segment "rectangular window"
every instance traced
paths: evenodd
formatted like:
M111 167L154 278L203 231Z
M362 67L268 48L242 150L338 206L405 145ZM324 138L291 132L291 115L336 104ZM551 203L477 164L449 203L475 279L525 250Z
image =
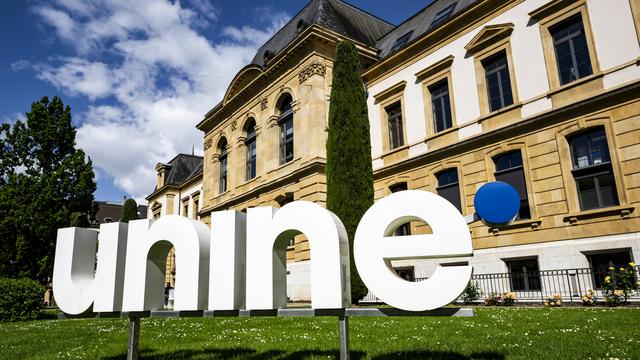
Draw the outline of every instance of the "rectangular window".
M572 173L576 182L579 202L581 210L587 210L618 205L618 200L616 187L608 147L606 135L603 128L598 129L576 135L569 138L573 167Z
M608 251L603 253L589 254L588 258L592 274L594 284L594 288L598 289L603 287L605 277L608 275L610 266L616 269L623 267L627 267L632 260L630 250L626 249L624 250Z
M587 41L581 15L578 14L550 28L550 32L553 40L559 76L561 85L566 84L592 74L593 73Z
M507 57L506 52L503 51L482 61L485 73L487 92L490 110L492 112L513 104L513 97Z
M506 260L505 263L507 264L512 291L541 291L541 286L539 270L537 258L532 259L512 260Z
M440 172L437 176L438 185L436 190L438 195L444 198L454 205L461 213L461 207L460 192L457 169L450 169Z
M184 202L186 203L183 203L183 216L188 217L188 202Z
M401 103L399 102L386 108L387 116L389 139L389 145L391 150L403 146L404 144L403 128Z
M451 15L457 3L452 3L442 10L437 13L434 18L430 26L430 30L436 27L446 21Z
M434 126L435 132L439 132L452 127L452 118L450 98L448 84L448 80L445 79L427 88L431 95Z
M512 186L518 191L521 200L520 209L516 218L517 220L524 219L531 219L531 214L529 204L524 170L523 165L521 152L519 151L514 151L495 157L494 160L496 171L494 174L496 181L501 181L507 183Z
M288 162L292 160L294 155L293 150L293 116L286 116L280 123L280 163L283 164Z
M397 236L404 236L411 235L411 230L410 223L406 223L401 225L401 226L397 228L394 235ZM393 193L407 190L408 188L407 183L399 183L395 185L394 185L389 188L390 192Z

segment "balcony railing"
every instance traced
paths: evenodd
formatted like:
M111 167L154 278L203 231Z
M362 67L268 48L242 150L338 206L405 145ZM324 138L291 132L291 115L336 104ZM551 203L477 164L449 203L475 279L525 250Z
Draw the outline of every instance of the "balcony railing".
M604 269L579 268L577 269L547 270L522 273L508 273L476 274L472 276L471 282L477 284L481 290L480 303L492 293L515 292L519 302L542 302L549 296L560 294L564 303L581 303L581 297L592 289L601 302L603 298L602 287L605 278L608 274L608 270ZM381 301L370 292L360 303L381 303ZM640 301L640 293L637 288L629 294L629 300L635 302ZM635 266L635 280L640 279L640 266ZM422 281L428 278L416 278L415 281ZM462 301L459 297L458 301Z

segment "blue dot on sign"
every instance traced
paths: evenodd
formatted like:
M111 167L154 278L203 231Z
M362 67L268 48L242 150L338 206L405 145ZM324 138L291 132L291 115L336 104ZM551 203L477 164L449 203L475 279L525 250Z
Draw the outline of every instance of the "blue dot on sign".
M514 219L518 213L520 206L520 197L518 192L514 187L509 184L504 182L497 181L495 182L490 182L482 186L475 194L474 204L477 215L486 223L493 225L503 225L508 223Z

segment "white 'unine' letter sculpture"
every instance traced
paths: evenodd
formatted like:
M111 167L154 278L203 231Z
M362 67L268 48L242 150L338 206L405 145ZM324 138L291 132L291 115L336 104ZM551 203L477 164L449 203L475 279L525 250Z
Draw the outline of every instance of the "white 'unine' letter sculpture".
M213 212L211 216L211 257L209 281L209 310L234 310L243 309L245 304L245 282L246 222L246 215L241 212L229 210L225 211Z
M129 222L128 243L126 261L126 270L124 282L123 311L136 311L159 310L163 308L166 258L171 246L175 247L176 267L176 277L174 310L204 310L207 305L209 270L210 231L206 224L179 215L166 215L157 220L135 220Z
M97 230L78 228L66 228L58 230L53 277L53 288L57 304L64 313L78 315L90 309L93 303L93 312L107 312L120 311L122 303L122 284L124 276L125 256L127 240L127 224L123 223L101 224L99 235ZM98 252L96 256L96 242L99 238Z
M246 302L246 309L273 309L285 307L287 302L286 293L286 248L288 240L299 233L303 233L309 241L310 255L311 302L314 309L344 308L350 305L349 249L345 228L336 216L318 204L304 201L296 201L286 205L279 210L271 207L250 208L247 215Z
M410 190L392 194L378 201L365 213L358 226L354 241L354 259L361 278L370 291L387 304L404 310L417 311L429 310L441 307L453 301L462 293L469 281L473 270L471 266L438 267L429 279L419 282L411 282L401 279L390 267L390 260L463 256L472 256L472 245L470 233L464 218L452 204L438 195L424 191ZM432 228L432 234L425 235L393 236L394 232L400 225L414 220L426 222Z

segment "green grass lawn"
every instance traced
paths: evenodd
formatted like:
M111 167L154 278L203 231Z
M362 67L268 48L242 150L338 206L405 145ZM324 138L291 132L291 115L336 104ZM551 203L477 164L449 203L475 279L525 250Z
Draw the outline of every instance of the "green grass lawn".
M401 318L350 318L351 359L553 359L640 359L640 308L562 308L556 309L534 308L476 308L474 318L405 317ZM142 320L140 340L141 359L332 359L338 357L338 319L329 317L305 318L153 318ZM0 324L0 358L13 359L96 359L126 359L128 321L121 319L63 319Z

